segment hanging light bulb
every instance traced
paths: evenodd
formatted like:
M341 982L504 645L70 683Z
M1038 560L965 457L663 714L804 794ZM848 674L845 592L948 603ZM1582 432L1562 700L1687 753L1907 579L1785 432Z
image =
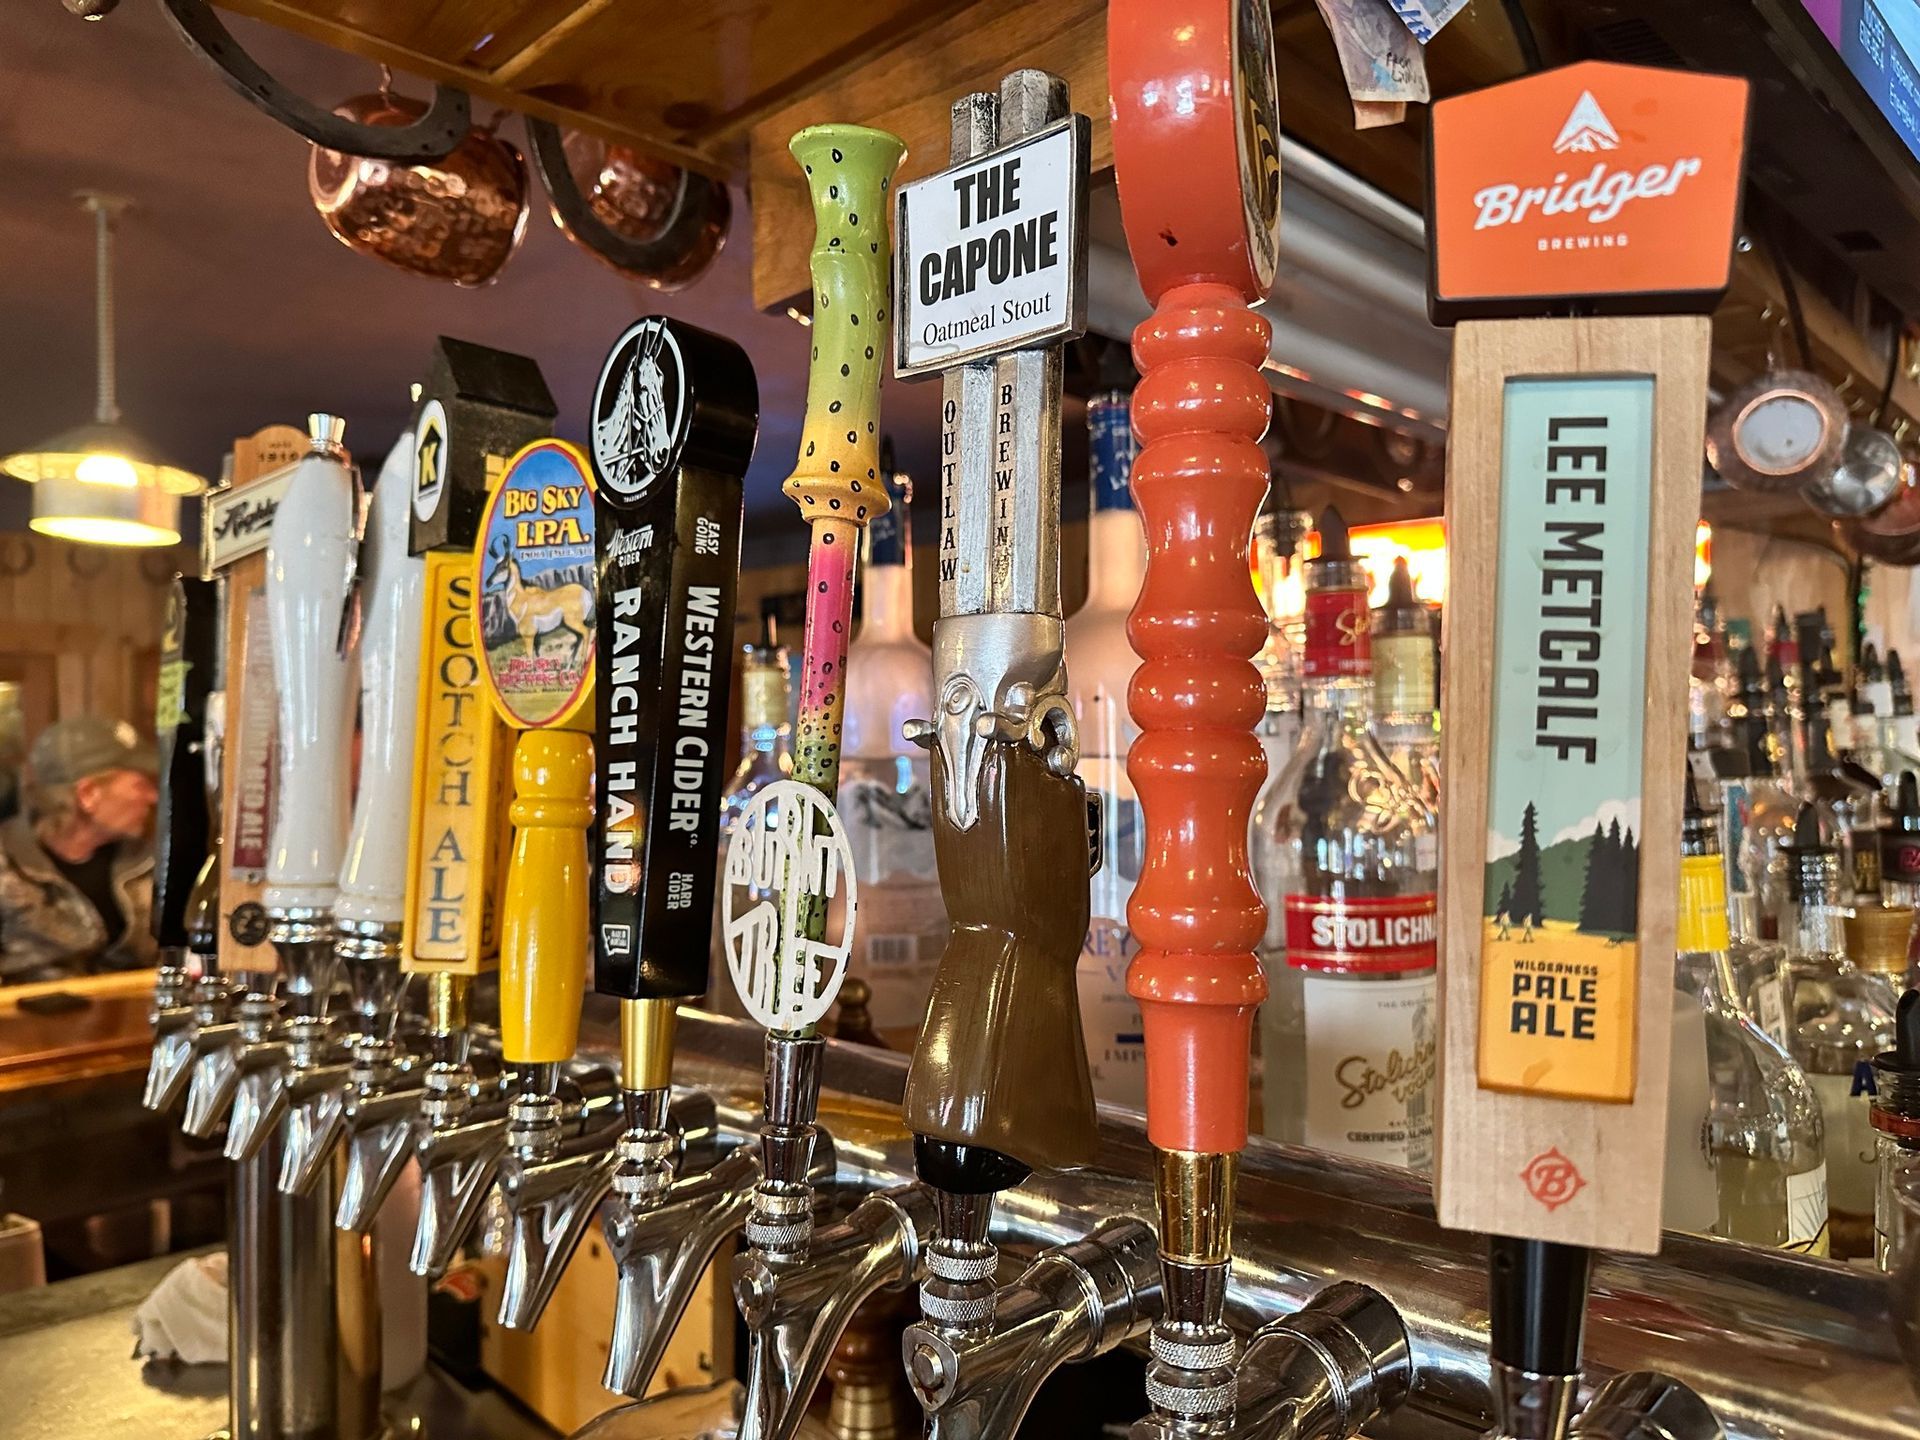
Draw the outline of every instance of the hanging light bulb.
M179 496L202 493L208 486L202 477L164 462L144 436L122 423L115 390L112 238L115 221L127 201L88 191L79 197L94 220L96 244L96 331L98 367L95 412L91 421L69 429L36 446L0 460L0 471L36 486L31 528L37 532L88 543L160 546L179 542Z

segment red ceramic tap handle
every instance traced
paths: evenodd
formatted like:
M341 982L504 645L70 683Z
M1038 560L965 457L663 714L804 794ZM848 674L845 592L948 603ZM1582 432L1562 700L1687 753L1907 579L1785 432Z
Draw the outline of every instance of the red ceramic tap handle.
M1109 11L1109 60L1115 158L1123 220L1137 273L1156 311L1134 331L1134 354L1143 378L1133 397L1133 421L1143 443L1133 470L1133 490L1146 532L1149 564L1128 633L1142 661L1130 690L1131 713L1141 731L1128 760L1145 816L1146 856L1127 914L1142 948L1128 969L1128 990L1140 1002L1146 1039L1149 1139L1162 1150L1217 1154L1245 1147L1251 1019L1267 988L1255 952L1266 913L1252 882L1247 845L1249 816L1266 768L1254 730L1265 700L1252 660L1267 631L1246 562L1250 529L1267 486L1268 463L1258 443L1270 419L1270 392L1258 369L1268 354L1269 325L1247 307L1264 297L1273 278L1279 210L1278 136L1268 15L1264 0L1112 0Z

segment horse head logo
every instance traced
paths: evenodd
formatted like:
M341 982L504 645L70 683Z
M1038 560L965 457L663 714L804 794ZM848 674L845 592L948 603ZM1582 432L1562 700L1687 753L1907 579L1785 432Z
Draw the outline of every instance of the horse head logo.
M595 422L596 455L612 488L624 494L633 494L667 469L672 459L674 418L668 413L666 372L660 356L668 335L663 325L652 321L641 332L607 413Z

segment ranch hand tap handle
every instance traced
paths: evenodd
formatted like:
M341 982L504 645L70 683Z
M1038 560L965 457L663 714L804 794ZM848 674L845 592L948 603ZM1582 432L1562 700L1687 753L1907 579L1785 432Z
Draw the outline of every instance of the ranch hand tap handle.
M807 406L797 465L782 487L810 526L807 601L794 779L817 790L830 808L837 787L854 582L861 529L891 504L879 468L879 391L889 316L890 243L887 208L894 174L905 155L904 143L887 132L847 125L822 125L799 131L788 147L807 175L817 225L810 265L815 288ZM774 962L773 987L781 995L806 991L810 1000L792 1028L768 1030L766 1070L766 1120L762 1130L763 1172L746 1233L756 1248L780 1250L804 1248L811 1229L808 1173L820 1076L816 1018L831 1004L836 984L821 988L789 973L783 958ZM795 911L799 945L781 944L782 957L822 940L827 920L825 897L806 894Z
M1114 0L1108 16L1117 185L1132 258L1155 312L1134 331L1134 352L1142 374L1132 410L1143 443L1132 479L1148 542L1148 564L1128 635L1143 660L1129 693L1139 733L1128 758L1147 826L1144 863L1127 914L1143 948L1128 967L1128 991L1139 1001L1146 1038L1148 1136L1155 1148L1165 1318L1153 1330L1149 1390L1157 1414L1179 1424L1231 1415L1235 1396L1232 1337L1223 1324L1236 1167L1246 1141L1251 1018L1267 990L1255 952L1266 918L1247 861L1249 815L1266 770L1253 727L1263 712L1262 682L1251 662L1267 627L1249 580L1248 538L1269 478L1259 441L1269 422L1270 392L1259 368L1268 354L1269 323L1248 307L1264 299L1274 277L1280 194L1275 68L1266 6L1244 0ZM1170 94L1194 97L1192 105L1167 105Z
M597 791L601 807L593 920L595 990L622 1001L623 1086L628 1130L614 1184L623 1196L650 1204L670 1181L673 1143L665 1125L677 1003L707 994L722 777L726 753L745 475L758 432L758 384L746 353L730 340L664 317L650 316L629 327L609 352L595 396L597 595Z

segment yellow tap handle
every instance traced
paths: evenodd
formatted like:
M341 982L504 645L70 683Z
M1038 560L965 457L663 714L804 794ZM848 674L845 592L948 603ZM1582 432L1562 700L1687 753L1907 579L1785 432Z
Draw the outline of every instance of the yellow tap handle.
M506 877L501 936L500 999L503 1056L515 1064L560 1063L575 1052L588 965L588 866L586 828L591 818L592 743L588 735L574 730L529 730L520 736L514 754L515 797L510 812L517 832Z

